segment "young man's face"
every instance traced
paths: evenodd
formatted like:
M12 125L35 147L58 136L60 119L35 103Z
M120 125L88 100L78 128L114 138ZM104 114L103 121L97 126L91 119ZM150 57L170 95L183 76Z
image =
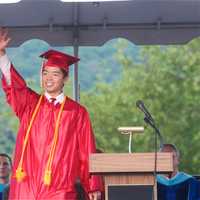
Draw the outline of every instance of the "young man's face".
M42 72L42 86L45 91L46 92L53 97L55 97L60 94L63 88L64 84L67 79L67 77L65 77L63 72L60 68L56 67L48 67L48 66L44 68Z
M9 177L11 170L11 168L10 163L8 158L4 156L0 156L0 178L3 179L7 179Z

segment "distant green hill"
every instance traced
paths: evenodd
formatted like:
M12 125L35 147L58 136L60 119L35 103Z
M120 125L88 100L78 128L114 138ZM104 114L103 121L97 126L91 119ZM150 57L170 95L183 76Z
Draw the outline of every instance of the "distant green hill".
M111 82L119 78L121 69L121 65L115 60L115 55L118 50L119 46L123 43L126 47L126 51L127 55L134 57L137 53L138 49L139 48L125 40L121 39L116 39L106 43L106 44L100 47L80 47L79 52L79 56L81 60L79 66L79 77L81 88L81 90L85 90L89 89L93 86L96 81L102 81ZM7 52L15 66L26 79L31 81L32 84L38 83L39 79L41 60L38 56L45 51L51 48L46 42L39 40L32 40L26 42L18 48L9 48ZM56 47L55 49L63 51L73 55L73 47ZM73 69L70 73L72 74Z

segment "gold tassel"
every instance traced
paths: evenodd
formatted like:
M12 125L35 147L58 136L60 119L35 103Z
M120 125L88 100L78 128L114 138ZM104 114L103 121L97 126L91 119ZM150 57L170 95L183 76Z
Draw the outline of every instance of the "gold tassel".
M45 170L44 180L44 184L49 186L51 182L51 170Z
M26 174L23 170L22 167L18 167L16 171L16 178L18 182L20 182L25 178Z

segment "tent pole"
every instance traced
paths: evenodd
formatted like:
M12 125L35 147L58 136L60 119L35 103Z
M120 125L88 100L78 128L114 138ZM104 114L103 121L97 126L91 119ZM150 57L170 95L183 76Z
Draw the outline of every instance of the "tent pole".
M80 94L79 87L78 72L78 62L74 64L74 72L73 76L74 74L73 81L73 97L75 101L79 102L80 100ZM77 57L78 57L79 46L76 44L74 46L74 56Z
M74 30L73 35L74 39L73 43L74 51L74 56L77 57L78 57L79 49L79 31L78 27L79 21L79 7L78 3L74 3L73 16L73 20ZM75 101L79 102L80 100L79 82L78 77L78 63L79 62L75 63L74 67L74 71L73 86L73 97Z

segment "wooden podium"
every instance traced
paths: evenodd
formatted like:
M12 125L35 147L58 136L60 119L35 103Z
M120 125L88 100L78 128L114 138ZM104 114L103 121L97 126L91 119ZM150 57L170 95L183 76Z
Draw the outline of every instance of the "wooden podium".
M155 175L155 153L98 153L90 155L90 173L95 174L101 175L104 177L105 191L105 200L130 200L156 200L157 196L156 183L154 173ZM171 153L162 153L158 152L157 155L156 169L156 173L169 173L173 171L173 159Z

